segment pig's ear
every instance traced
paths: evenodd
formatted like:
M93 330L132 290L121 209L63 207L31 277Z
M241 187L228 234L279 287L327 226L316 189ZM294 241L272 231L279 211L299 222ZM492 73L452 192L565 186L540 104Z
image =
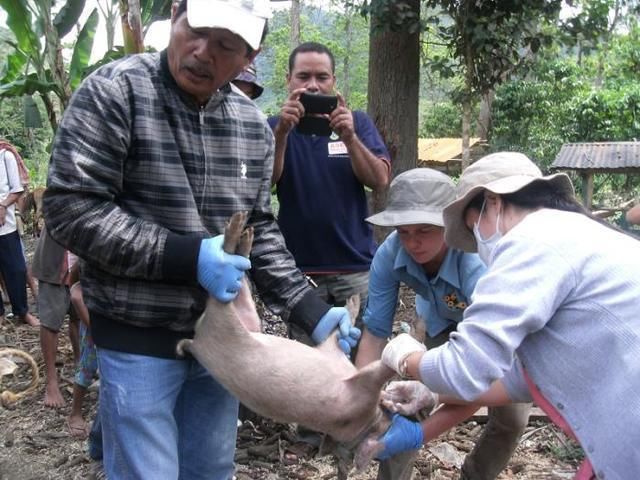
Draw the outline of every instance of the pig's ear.
M373 433L365 438L357 447L354 457L354 465L357 473L362 473L379 453L384 449L384 445L382 441L378 440L379 436L377 433Z

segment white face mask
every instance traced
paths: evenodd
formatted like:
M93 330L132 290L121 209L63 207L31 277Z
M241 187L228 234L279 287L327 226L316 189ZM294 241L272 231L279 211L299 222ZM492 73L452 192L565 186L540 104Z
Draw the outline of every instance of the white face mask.
M493 253L498 242L503 236L499 229L500 214L499 212L496 221L496 231L489 239L483 239L479 230L479 223L486 204L486 198L482 206L477 222L474 223L473 232L477 244L478 254L482 261L488 266L490 265Z

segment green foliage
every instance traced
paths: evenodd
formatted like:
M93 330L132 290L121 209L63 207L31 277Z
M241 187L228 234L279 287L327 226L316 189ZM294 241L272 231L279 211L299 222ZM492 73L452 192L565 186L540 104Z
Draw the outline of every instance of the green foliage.
M171 15L171 10L172 0L141 0L140 4L141 12L141 19L143 27L146 30L153 22L162 20L169 19Z
M629 29L626 34L615 36L610 42L608 46L609 52L604 67L603 73L609 84L623 83L629 81L634 81L640 78L640 27L635 17L630 23Z
M466 79L464 88L458 92L458 101L463 101L462 96L472 101L501 83L507 74L512 71L524 61L523 51L537 52L541 45L551 42L540 28L542 19L557 17L561 2L557 0L550 1L534 0L511 2L478 1L472 2L436 0L427 0L425 5L433 9L426 21L441 43L445 44L447 54L443 56L437 55L429 59L430 67L446 79L458 74ZM447 16L452 21L445 21Z
M418 136L424 138L460 137L462 125L462 114L461 107L449 101L442 101L444 102L421 104L422 115L420 121Z
M571 106L570 113L575 121L573 128L575 141L627 141L636 138L640 138L640 82L630 83L624 88L617 87L613 89L607 88L589 91L584 97L578 97L576 103Z
M547 166L553 161L563 143L574 137L571 131L569 107L575 96L590 89L589 84L578 78L578 67L573 62L552 62L540 67L537 78L511 81L498 88L493 106L493 132L491 140L492 146L497 149L515 149L527 154Z
M424 26L422 21L411 6L411 2L394 0L373 0L369 1L365 0L360 4L361 13L373 19L373 24L375 29L379 30L402 31L410 33L415 33L424 30Z
M87 20L84 26L79 33L73 52L69 73L71 90L74 90L78 87L83 77L83 73L89 65L90 58L96 29L98 25L99 17L97 9L94 9Z
M541 65L530 78L511 81L498 88L494 105L492 146L496 149L517 149L539 160L544 167L553 162L563 143L599 141L627 141L640 137L640 81L621 83L617 81L605 84L601 89L596 87L573 60L557 61Z
M79 20L80 17L85 6L85 0L68 0L60 10L53 21L53 26L56 28L59 38L62 38L69 33Z
M48 150L53 133L47 122L43 128L32 129L24 127L24 117L21 97L3 99L0 103L0 137L7 139L16 147L23 157L30 174L32 185L37 186L45 186L46 178L49 155Z

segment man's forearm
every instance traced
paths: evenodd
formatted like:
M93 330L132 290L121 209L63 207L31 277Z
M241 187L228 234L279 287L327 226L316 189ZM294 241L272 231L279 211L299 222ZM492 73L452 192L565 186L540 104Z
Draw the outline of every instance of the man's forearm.
M274 161L271 184L274 185L278 182L282 174L284 166L284 159L286 151L288 134L280 132L277 127L274 131L275 144L274 157Z
M0 205L6 208L7 208L14 204L20 197L23 193L24 192L13 192L15 193L10 193L7 197L0 202Z
M353 139L346 144L348 153L351 160L354 173L361 183L375 190L384 188L388 185L390 176L390 166L388 162L381 158L377 157L372 153L368 149L359 139L355 134Z

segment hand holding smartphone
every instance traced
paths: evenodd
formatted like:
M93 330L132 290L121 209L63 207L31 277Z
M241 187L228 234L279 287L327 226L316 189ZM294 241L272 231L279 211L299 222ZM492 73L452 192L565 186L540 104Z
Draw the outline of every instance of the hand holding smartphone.
M309 135L330 136L332 132L327 118L320 116L314 116L321 114L329 114L338 106L338 101L336 96L317 94L311 94L303 92L299 98L305 109L305 116L303 116L297 126L297 132Z

